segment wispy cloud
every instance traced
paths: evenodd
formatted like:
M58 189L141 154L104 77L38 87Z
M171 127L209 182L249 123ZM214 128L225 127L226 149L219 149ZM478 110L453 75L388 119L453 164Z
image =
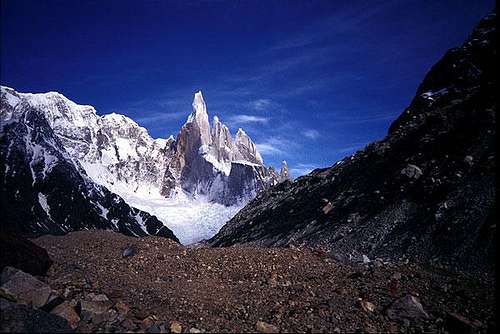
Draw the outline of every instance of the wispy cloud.
M229 124L233 125L233 126L242 124L257 123L263 124L267 124L269 120L269 118L265 117L244 114L240 114L238 115L234 115L229 118Z
M302 131L302 134L306 137L313 140L319 138L320 136L320 132L314 129L307 129Z
M252 102L251 100L250 105L254 110L259 111L264 111L272 107L273 107L273 102L269 99L258 99L253 101Z
M362 149L368 143L364 142L356 142L358 143L353 143L347 146L335 149L335 152L340 153L349 153Z
M308 174L309 173L313 170L320 167L318 165L306 163L297 163L299 164L293 166L290 170L291 173L293 177L297 177Z
M261 61L265 65L258 65L250 71L246 70L228 76L225 80L237 85L242 84L248 86L248 84L260 87L268 81L272 80L281 79L283 74L289 74L307 68L311 70L335 61L334 53L338 50L339 46L316 46L301 51L295 54L289 54L280 56L261 54Z
M375 115L368 117L340 117L331 121L335 124L357 124L370 123L383 121L388 120L393 120L398 116L394 114L378 114L380 115Z
M366 24L374 17L382 13L397 2L384 0L385 1L378 1L377 5L373 7L373 1L362 8L348 6L335 12L334 14L322 20L319 20L305 27L298 33L290 37L278 40L275 44L270 46L268 51L273 52L278 52L284 50L299 48L309 47L314 44L321 43L326 38L340 34L344 32L360 29L362 25Z
M262 154L267 155L283 155L286 153L279 148L269 143L258 143L257 146L258 151Z
M184 117L186 117L186 113L184 112L169 112L165 113L155 113L141 117L137 118L136 121L141 124L148 125L160 122L165 122L178 120Z
M256 144L258 150L261 154L281 157L287 155L290 149L296 146L296 143L285 138L272 136L267 138L260 142Z

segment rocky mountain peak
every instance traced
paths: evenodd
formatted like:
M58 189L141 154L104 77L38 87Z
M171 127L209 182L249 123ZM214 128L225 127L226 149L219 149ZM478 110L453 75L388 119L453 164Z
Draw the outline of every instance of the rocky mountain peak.
M208 120L208 112L202 95L199 91L193 98L193 110L186 123L181 129L174 146L173 158L168 161L162 188L162 193L166 196L177 193L179 188L189 193L199 195L206 195L210 200L229 205L251 199L259 191L281 181L263 165L263 160L254 143L243 129L239 128L234 139L229 129L218 117L214 116L211 129Z
M96 110L91 106L77 104L58 93L45 93L41 94L19 93L7 87L2 87L2 118L6 120L13 116L18 104L27 104L42 114L72 160L80 164L92 180L118 194L125 197L132 193L148 196L156 194L168 197L182 189L189 194L207 195L210 200L226 204L230 204L250 199L259 191L266 187L279 182L266 168L256 146L243 129L239 129L234 138L229 129L216 115L213 119L213 126L210 127L207 108L202 93L198 92L193 96L192 111L176 138L162 139L153 139L144 128L128 117L115 113L102 116L97 115Z
M286 161L284 159L281 163L280 176L280 181L290 180L289 169Z
M235 148L232 136L228 127L220 121L218 117L214 116L213 120L212 133L212 137L213 151L218 161L225 162L225 163L230 162L234 159L235 153Z
M243 129L239 128L236 135L235 144L238 150L236 157L237 160L243 160L262 165L263 164L263 160L254 143L251 139L246 133Z
M192 104L192 113L189 115L185 126L191 126L195 128L199 134L199 138L202 145L209 145L211 142L209 121L206 104L203 98L202 92L198 91L194 96Z

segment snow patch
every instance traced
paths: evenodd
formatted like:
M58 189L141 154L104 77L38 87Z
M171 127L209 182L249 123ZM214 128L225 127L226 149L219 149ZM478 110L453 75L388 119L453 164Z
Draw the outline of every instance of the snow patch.
M109 210L104 207L99 203L95 203L95 204L101 211L100 215L107 220L108 218L107 219L107 215L109 211Z
M448 93L448 89L446 88L444 88L437 91L428 91L424 93L421 94L422 97L430 100L433 101L437 98L438 98L442 95L444 95Z
M135 216L135 218L137 222L143 231L148 234L146 226L144 221L141 215L140 216L140 212L138 212Z
M232 218L243 206L233 206L229 207L219 204L210 202L205 198L193 199L179 191L177 196L173 198L165 198L159 195L155 197L151 196L143 197L136 195L138 194L124 193L120 194L129 205L154 215L177 236L182 244L189 245L214 236L226 222Z
M200 149L200 153L207 162L211 163L214 168L218 171L222 172L226 176L230 174L231 168L231 162L226 162L228 163L218 161L216 157L211 154L207 151L205 151L201 150L203 146L207 145L203 145Z
M38 194L38 198L40 206L41 206L46 213L49 219L52 220L50 213L50 207L48 204L47 199L45 195L39 192Z

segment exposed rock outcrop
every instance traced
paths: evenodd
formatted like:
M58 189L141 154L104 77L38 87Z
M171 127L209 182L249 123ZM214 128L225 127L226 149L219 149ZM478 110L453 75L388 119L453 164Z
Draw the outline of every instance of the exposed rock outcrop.
M46 250L38 246L32 242L22 237L1 232L0 235L0 255L0 273L6 266L14 267L32 275L41 276L45 275L53 262L49 257Z

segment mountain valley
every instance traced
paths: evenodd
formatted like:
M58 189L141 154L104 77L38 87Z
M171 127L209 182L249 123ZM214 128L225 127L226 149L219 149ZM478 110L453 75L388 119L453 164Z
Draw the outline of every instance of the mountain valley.
M189 115L176 136L155 139L131 118L116 113L101 115L91 106L77 104L58 92L22 93L1 85L0 114L0 332L47 332L220 333L224 332L383 333L496 333L496 202L497 23L496 10L483 18L462 45L449 50L426 74L407 108L392 122L385 137L330 165L293 179L284 160L279 171L265 163L258 146L241 127L234 135L217 115L210 122L207 105L201 91L195 91Z

